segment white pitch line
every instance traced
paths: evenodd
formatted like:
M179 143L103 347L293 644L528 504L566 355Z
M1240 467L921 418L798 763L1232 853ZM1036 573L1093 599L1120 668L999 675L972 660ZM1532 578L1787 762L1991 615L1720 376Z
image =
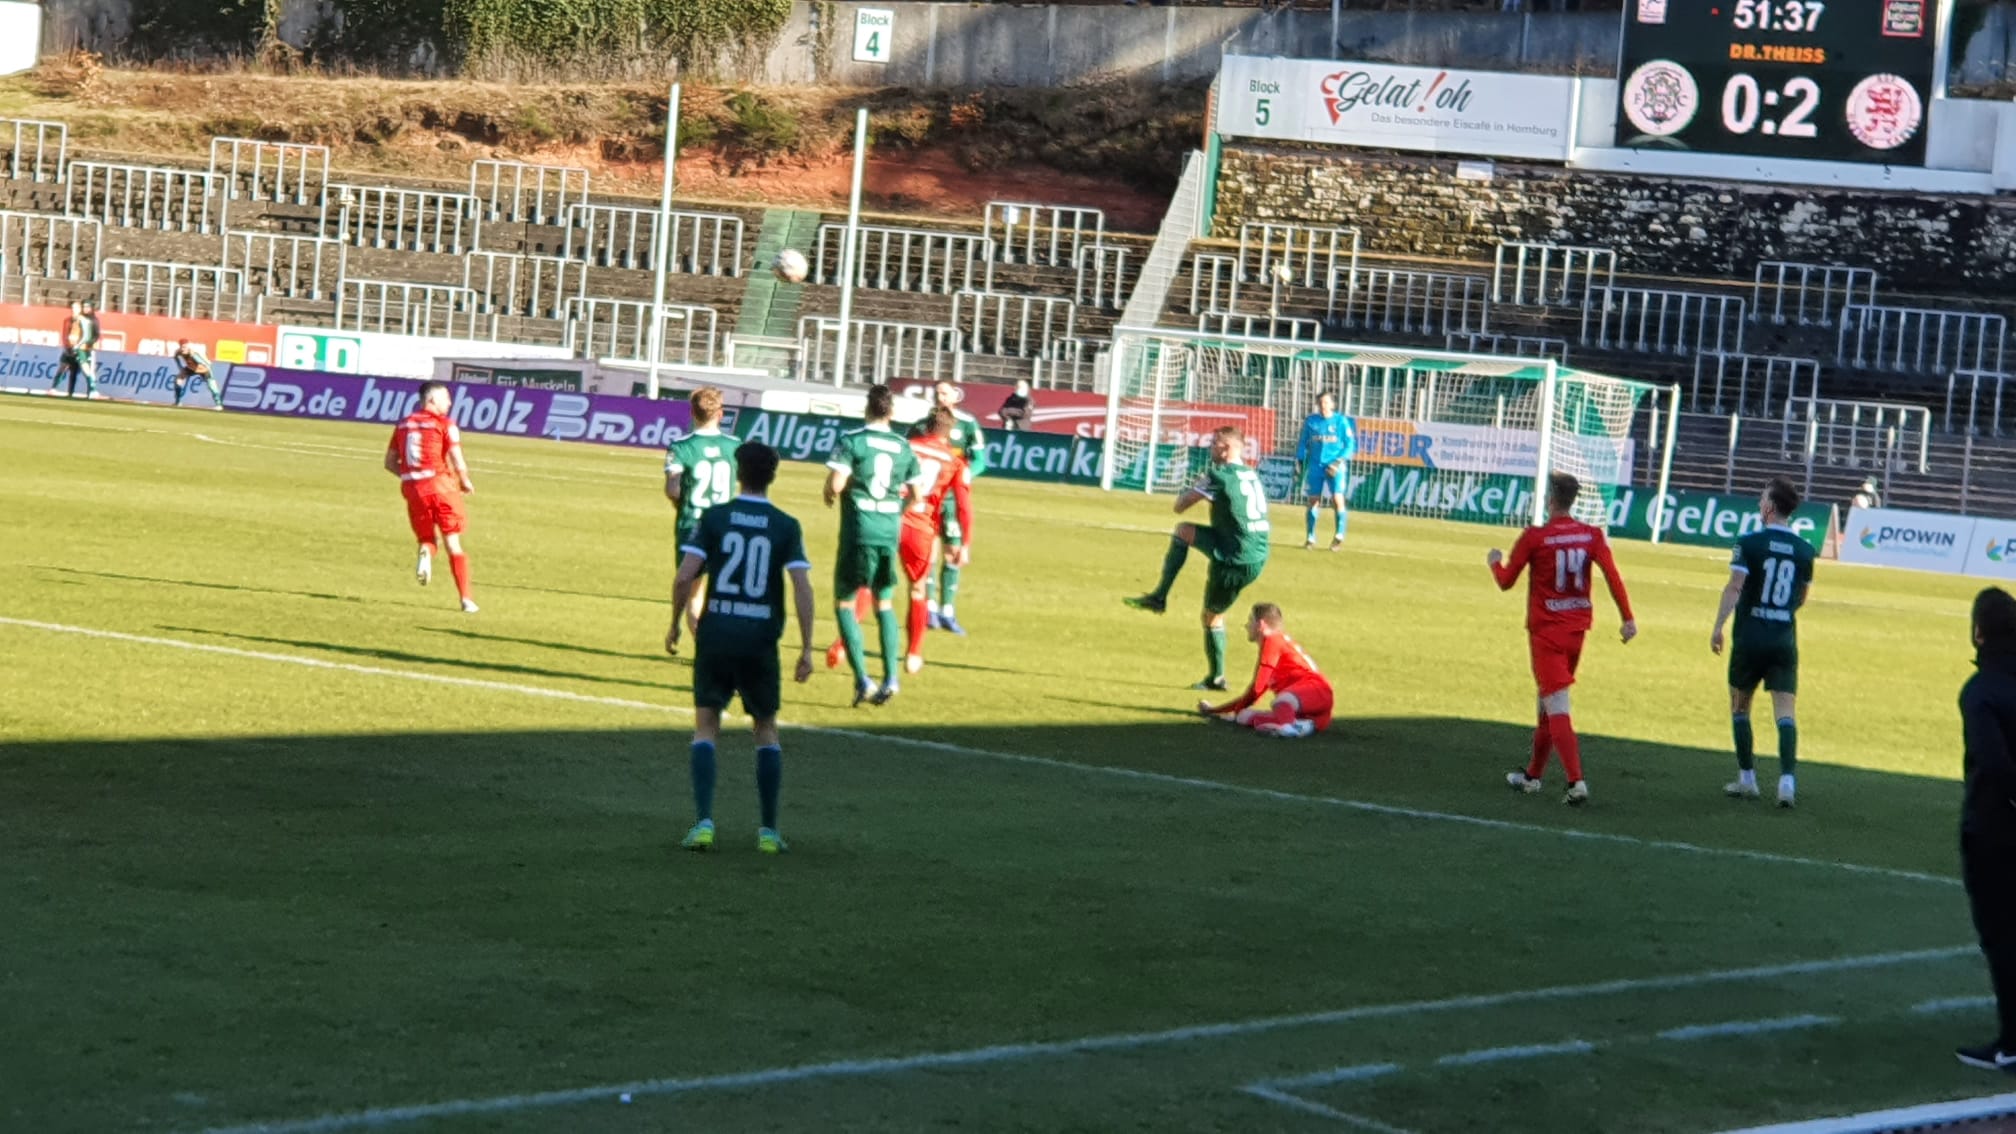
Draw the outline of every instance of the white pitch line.
M1911 1010L1915 1014L1927 1015L1940 1014L1949 1012L1994 1007L1996 1002L1993 996L1981 996L1977 995L1930 999L1914 1005Z
M1526 1059L1550 1057L1560 1055L1593 1053L1598 1045L1587 1041L1570 1040L1556 1043L1498 1047L1444 1055L1435 1060L1436 1066L1449 1067L1471 1066Z
M1263 1084L1255 1084L1240 1089L1246 1093L1272 1103L1331 1120L1376 1134L1412 1134L1412 1132L1359 1115L1347 1113Z
M1289 1090L1299 1090L1314 1087L1335 1085L1347 1082L1360 1082L1393 1074L1403 1070L1402 1065L1395 1063L1378 1063L1348 1066L1289 1078L1268 1080L1256 1085Z
M814 1063L703 1077L669 1078L328 1114L315 1117L209 1128L206 1134L327 1134L443 1118L561 1107L631 1096L670 1096L1001 1064L1072 1055L1134 1050L1209 1040L1240 1038L1293 1029L1495 1008L1528 1003L1569 1000L1872 969L1947 959L1973 953L1976 946L1969 945L1640 978L1622 978L1598 982L1363 1006L1328 1011L1186 1026L1156 1031L1098 1035L1064 1040L1002 1045L894 1057Z
M1684 1042L1708 1038L1755 1035L1833 1026L1843 1022L1837 1017L1807 1014L1767 1019L1684 1026L1658 1032L1658 1038L1662 1040Z
M1849 1116L1834 1117L1729 1131L1724 1134L1888 1134L1893 1131L2016 1115L2016 1093L1921 1105Z
M1494 830L1828 870L1946 886L1960 885L1956 878L1885 867L1612 833L1526 823L1330 796L1305 794L1126 767L1089 764L1022 753L1003 752L891 734L785 722L784 727L806 733L991 760L1302 805L1329 807L1386 817L1455 824ZM690 710L663 704L571 692L543 687L320 659L25 619L0 617L0 625L285 664L676 715L690 715Z

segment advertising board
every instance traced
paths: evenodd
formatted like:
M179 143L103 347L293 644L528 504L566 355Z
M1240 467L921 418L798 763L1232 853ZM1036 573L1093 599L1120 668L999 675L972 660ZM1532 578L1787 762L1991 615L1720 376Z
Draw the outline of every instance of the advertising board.
M1850 509L1840 548L1841 562L1963 574L1969 563L1977 521L1969 517L1894 509L1857 508Z

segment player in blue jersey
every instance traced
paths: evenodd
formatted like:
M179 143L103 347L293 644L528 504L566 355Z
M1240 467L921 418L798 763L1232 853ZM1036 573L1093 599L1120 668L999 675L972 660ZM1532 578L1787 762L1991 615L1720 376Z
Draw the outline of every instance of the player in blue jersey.
M1302 427L1296 458L1303 471L1304 491L1307 501L1305 550L1314 549L1320 507L1327 501L1335 512L1335 534L1330 550L1337 551L1344 542L1348 524L1348 464L1357 454L1355 426L1351 418L1337 412L1334 396L1326 392L1319 395L1317 412L1306 418Z

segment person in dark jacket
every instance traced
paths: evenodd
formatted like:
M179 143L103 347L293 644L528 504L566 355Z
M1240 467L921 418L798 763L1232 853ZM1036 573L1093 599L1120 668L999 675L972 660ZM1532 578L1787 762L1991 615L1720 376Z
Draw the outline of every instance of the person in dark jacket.
M1980 945L1987 962L1997 1006L1999 1032L1993 1043L1956 1050L1962 1064L2016 1073L2016 598L1999 588L1987 588L1977 596L1972 609L1972 635L1977 648L1977 673L1965 683L1959 697L1964 733L1964 791L1961 824L1961 855L1963 879Z
M1013 393L1005 399L998 413L1007 431L1023 431L1028 428L1034 405L1029 380L1017 380Z

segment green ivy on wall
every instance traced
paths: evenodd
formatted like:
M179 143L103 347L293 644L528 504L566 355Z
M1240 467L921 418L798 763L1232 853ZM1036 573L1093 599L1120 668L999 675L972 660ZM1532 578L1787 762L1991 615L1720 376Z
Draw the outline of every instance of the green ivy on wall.
M467 61L518 60L553 66L643 55L686 61L699 59L722 49L760 41L778 33L791 12L791 0L444 0L444 25L449 44Z

